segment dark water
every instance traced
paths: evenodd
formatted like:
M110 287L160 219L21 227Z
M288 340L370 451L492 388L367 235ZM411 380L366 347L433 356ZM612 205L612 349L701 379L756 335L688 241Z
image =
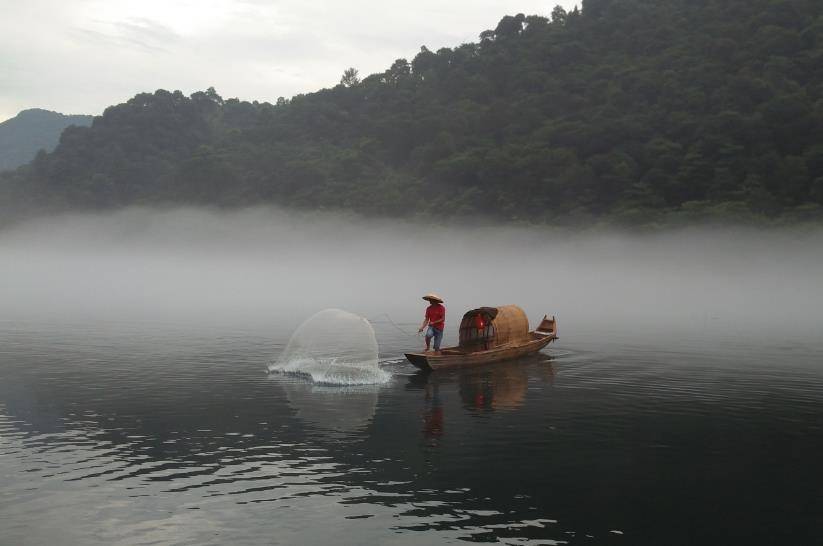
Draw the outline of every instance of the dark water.
M812 334L797 338L709 328L643 330L580 327L564 332L560 343L537 357L499 367L424 376L395 358L413 342L385 323L376 324L382 356L394 380L379 387L321 388L292 377L267 377L264 365L281 351L291 331L149 323L92 323L0 322L0 544L439 544L465 541L522 544L823 544L823 341Z

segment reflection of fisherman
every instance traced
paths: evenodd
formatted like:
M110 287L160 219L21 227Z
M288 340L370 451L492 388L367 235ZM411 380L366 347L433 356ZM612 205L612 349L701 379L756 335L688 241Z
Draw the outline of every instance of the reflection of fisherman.
M424 320L418 332L423 332L428 324L428 329L425 336L426 347L426 351L430 350L431 339L434 339L434 350L439 351L442 339L445 322L445 309L442 298L433 293L429 293L421 299L431 302L426 311Z
M423 434L426 439L435 440L443 435L444 429L444 412L439 395L439 389L437 384L433 385L429 383L425 388L426 409L423 414Z

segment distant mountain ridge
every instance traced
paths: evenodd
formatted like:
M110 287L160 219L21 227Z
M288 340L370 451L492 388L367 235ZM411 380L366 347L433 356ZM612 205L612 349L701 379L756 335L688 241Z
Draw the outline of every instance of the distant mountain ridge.
M65 128L72 125L81 126L90 126L94 117L90 115L69 115L37 108L22 110L14 117L0 123L0 170L7 170L16 168L33 160L38 151L42 149L48 152L52 151L59 141L60 135Z

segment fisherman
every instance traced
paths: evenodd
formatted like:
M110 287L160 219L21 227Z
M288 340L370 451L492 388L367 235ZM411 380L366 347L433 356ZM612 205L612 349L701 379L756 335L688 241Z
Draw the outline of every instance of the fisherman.
M445 308L443 305L443 299L433 293L429 293L422 298L430 303L426 311L424 320L419 329L419 333L422 333L428 324L428 329L425 335L426 351L430 351L431 340L434 339L434 352L439 351L442 339L445 322Z

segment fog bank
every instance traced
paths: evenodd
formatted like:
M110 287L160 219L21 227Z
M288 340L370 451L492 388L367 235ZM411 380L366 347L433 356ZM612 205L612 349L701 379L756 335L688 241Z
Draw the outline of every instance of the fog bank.
M823 298L823 233L702 228L653 235L607 234L568 235L540 229L508 228L447 228L317 214L296 214L273 209L256 209L228 213L198 209L154 210L132 209L109 214L65 216L31 222L0 232L0 320L139 320L222 324L244 328L293 321L295 327L318 309L337 307L370 317L383 313L406 325L421 320L423 309L422 294L434 290L446 299L452 330L463 311L480 305L520 304L535 322L545 313L558 315L561 330L594 323L675 328L683 324L722 325L752 332L819 331Z

